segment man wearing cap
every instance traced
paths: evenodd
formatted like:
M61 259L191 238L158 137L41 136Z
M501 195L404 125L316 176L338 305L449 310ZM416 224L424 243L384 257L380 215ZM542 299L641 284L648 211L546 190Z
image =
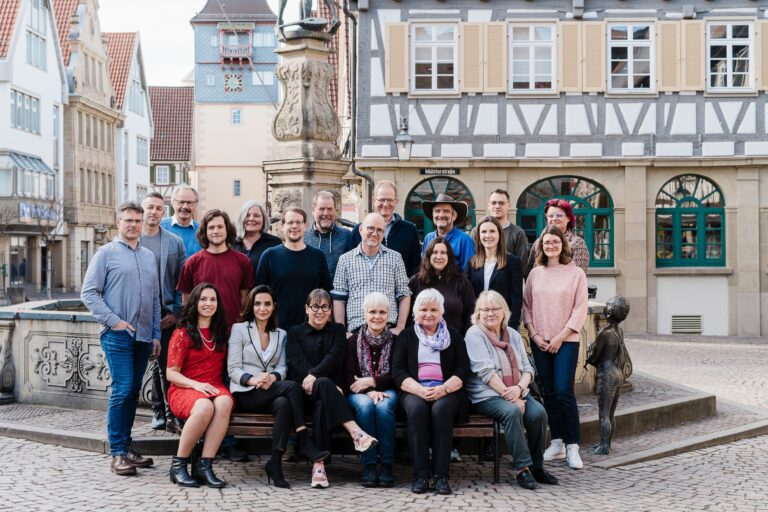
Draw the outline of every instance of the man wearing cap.
M455 225L461 225L467 216L468 208L465 202L454 200L450 195L440 193L434 201L423 201L422 206L425 216L431 218L436 230L427 234L424 239L422 251L422 256L430 241L439 235L445 237L451 245L456 257L457 262L462 270L466 269L468 263L475 252L473 240Z

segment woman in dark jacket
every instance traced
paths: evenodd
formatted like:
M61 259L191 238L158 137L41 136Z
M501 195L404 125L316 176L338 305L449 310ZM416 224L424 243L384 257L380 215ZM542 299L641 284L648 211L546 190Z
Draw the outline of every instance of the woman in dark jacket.
M332 301L328 292L322 289L316 289L309 293L306 303L307 321L291 329L288 334L286 346L288 369L288 378L300 384L305 394L305 408L313 410L313 435L315 443L321 450L331 450L331 430L339 426L344 427L352 437L355 450L362 453L379 442L364 431L354 420L353 413L341 391L343 383L342 370L345 357L345 327L331 320ZM325 488L329 485L325 471L324 461L320 460L314 462L311 486Z
M411 489L413 493L424 493L429 487L430 466L429 449L433 449L431 471L436 492L440 494L448 494L452 492L448 481L454 424L468 421L469 402L463 386L470 373L469 361L462 335L457 331L448 327L443 317L443 296L432 288L423 291L416 297L414 311L415 323L400 334L393 358L392 372L395 382L402 391L400 402L407 416L408 440L412 463L414 467L414 477Z
M508 325L517 331L519 326L523 301L523 272L521 259L505 250L504 232L498 220L494 217L486 216L480 220L474 234L475 254L470 261L466 271L467 276L472 284L476 298L485 290L492 290L498 292L506 301L511 313Z

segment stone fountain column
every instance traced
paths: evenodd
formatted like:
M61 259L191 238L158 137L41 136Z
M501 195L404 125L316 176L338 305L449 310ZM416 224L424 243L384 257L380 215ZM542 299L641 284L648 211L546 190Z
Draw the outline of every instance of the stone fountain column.
M319 190L329 190L339 197L343 183L342 179L349 167L349 162L341 160L338 144L340 126L337 116L329 101L329 85L335 69L326 60L331 51L327 45L329 33L320 31L300 30L282 38L284 45L275 50L282 58L276 69L276 75L281 83L283 95L282 103L273 121L272 134L279 143L274 150L274 160L264 162L264 169L267 174L268 198L272 207L272 218L278 218L285 209L294 206L302 207L310 215L312 195Z

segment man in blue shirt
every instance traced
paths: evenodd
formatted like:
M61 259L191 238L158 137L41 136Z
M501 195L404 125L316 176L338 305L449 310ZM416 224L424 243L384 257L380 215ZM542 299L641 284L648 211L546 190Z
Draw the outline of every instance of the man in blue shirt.
M171 232L179 237L183 240L187 258L202 249L197 239L197 231L200 224L195 220L197 206L199 199L198 192L193 188L187 185L179 185L173 190L171 201L175 212L173 216L162 219L160 227Z
M101 343L112 378L107 417L108 438L112 457L111 470L118 475L135 475L137 466L144 468L153 465L153 459L143 457L131 448L131 433L143 377L149 358L157 358L161 349L160 306L160 289L155 255L139 243L143 222L143 207L134 202L120 204L117 217L118 236L97 251L86 272L81 293L82 301L101 325Z
M431 219L437 230L427 234L424 239L422 250L423 255L430 241L439 235L445 237L451 245L456 257L457 262L462 270L466 269L468 263L475 253L474 244L471 237L455 226L462 225L467 216L468 208L465 202L454 200L450 195L440 193L435 201L422 201L422 208L426 217Z

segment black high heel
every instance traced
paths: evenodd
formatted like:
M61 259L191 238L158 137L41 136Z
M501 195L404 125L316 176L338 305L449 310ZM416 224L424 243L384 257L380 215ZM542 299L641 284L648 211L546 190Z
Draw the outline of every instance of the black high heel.
M283 488L290 489L290 484L284 477L282 471L282 466L273 464L273 460L269 460L266 464L264 468L267 476L268 481L268 485L271 485L271 481L274 480L274 485L279 488Z
M222 488L226 486L226 482L217 478L212 469L212 459L210 458L199 457L194 462L192 476L198 483L206 485L213 488Z
M189 462L189 457L183 457L173 456L170 471L170 480L171 482L183 487L199 487L199 483L193 478L192 478L188 472L187 465Z

